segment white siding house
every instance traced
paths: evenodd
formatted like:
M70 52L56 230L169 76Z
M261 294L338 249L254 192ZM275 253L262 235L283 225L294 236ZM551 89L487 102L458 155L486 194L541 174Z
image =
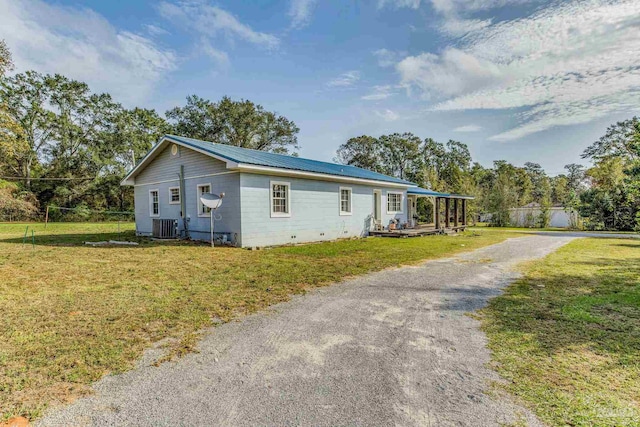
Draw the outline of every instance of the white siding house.
M203 193L224 194L222 205L215 213L215 239L224 239L238 246L255 247L366 236L376 223L386 228L391 220L407 223L407 189L417 187L413 183L351 166L347 166L258 151L167 135L161 140L123 180L123 185L134 185L136 230L139 235L152 236L154 220L172 220L177 226L177 236L203 240L210 240L210 214L200 203L199 196Z

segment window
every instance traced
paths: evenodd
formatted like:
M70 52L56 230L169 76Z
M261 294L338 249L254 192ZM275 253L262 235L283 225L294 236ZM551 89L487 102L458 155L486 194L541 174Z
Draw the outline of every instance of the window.
M340 215L351 215L352 211L352 188L340 187Z
M387 195L387 213L398 213L402 212L402 193L388 192Z
M270 187L271 217L290 217L290 184L287 182L280 182L272 181Z
M211 184L201 184L197 186L197 193L198 215L200 217L210 217L210 208L206 207L201 203L200 198L203 194L211 193Z
M149 193L150 216L153 217L158 217L159 215L159 191L157 190L150 190Z
M178 187L170 187L169 190L169 204L180 204L180 188Z

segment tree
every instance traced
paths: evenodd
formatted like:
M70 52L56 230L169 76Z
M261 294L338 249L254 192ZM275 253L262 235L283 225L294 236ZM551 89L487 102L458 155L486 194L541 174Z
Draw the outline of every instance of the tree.
M436 141L431 138L426 138L421 148L422 166L422 178L421 183L424 187L432 189L436 191L445 191L446 184L441 179L441 172L445 166L446 151L443 144Z
M119 211L125 211L133 205L133 193L130 187L124 187L120 185L121 179L151 148L163 135L169 132L169 124L153 110L136 108L130 110L122 109L116 113L113 121L103 133L103 143L99 145L102 152L101 157L112 161L104 164L105 169L109 172L101 175L95 182L95 191L102 196L104 205L109 206L117 205Z
M91 208L104 208L115 202L123 206L123 193L131 190L120 188L119 181L127 169L133 166L127 151L133 146L142 145L136 152L151 146L140 143L135 131L118 126L118 119L124 116L123 108L107 94L93 94L85 83L72 80L60 75L43 75L29 71L3 80L0 94L7 107L5 116L8 122L17 124L16 130L2 124L2 136L0 150L3 155L2 168L23 179L26 190L35 192L42 206L51 202L70 207L87 202ZM64 179L66 181L32 181L35 170L38 178ZM117 194L121 197L112 198L109 194Z
M25 179L26 188L31 189L32 170L42 155L50 139L55 127L55 114L47 108L51 93L51 88L45 76L32 71L27 72L3 79L0 88L0 101L5 109L5 122L13 123L19 128L13 131L4 129L5 141L3 151L11 156L10 160L5 163L5 167L10 168L14 174Z
M23 152L27 149L24 143L19 143L24 140L20 127L13 117L9 114L6 103L3 99L0 98L0 160L0 172L10 174L14 172L18 167L15 161L19 153ZM11 54L4 40L0 40L0 79L3 78L6 71L11 70L13 66Z
M338 148L336 160L339 163L358 167L378 172L383 172L381 156L382 147L380 141L376 138L367 135L351 138Z
M550 178L551 192L551 198L552 204L557 205L566 205L568 199L570 199L572 195L577 195L576 191L570 188L569 184L569 180L566 175L560 175Z
M604 136L587 148L583 154L583 158L591 158L594 162L594 166L585 173L592 180L592 188L580 195L581 203L581 213L588 218L587 225L592 228L628 230L640 228L640 119L634 118L620 122L608 127Z
M531 162L526 162L523 169L531 181L532 185L532 197L534 201L542 205L544 203L549 203L550 195L550 188L547 175L543 168L539 164Z
M5 75L7 71L13 70L13 65L12 56L10 51L4 40L0 40L0 79Z
M160 117L155 110L139 108L137 107L130 110L122 109L117 112L104 137L110 142L103 146L111 151L104 154L114 156L120 165L127 170L132 169L135 165L152 147L161 137L170 132L170 126L164 118Z
M605 135L586 149L582 155L583 158L590 158L598 161L610 157L619 157L628 160L632 162L640 160L640 118L634 117L631 119L622 121L608 127Z
M572 163L564 166L567 171L567 186L569 190L579 193L584 190L585 173L585 169L583 165L579 164Z
M218 140L223 130L222 120L215 104L208 100L193 95L187 97L187 104L183 107L176 107L166 112L166 116L168 120L173 121L173 132L182 136L209 141L219 142Z
M420 150L420 138L410 133L395 133L390 135L384 135L379 138L382 148L382 158L383 168L386 174L398 177L399 179L413 180L419 168L417 163Z
M37 201L31 193L21 191L17 185L0 179L0 221L25 220L31 220L35 218L38 212L37 205Z
M67 178L65 185L53 185L49 182L39 182L36 188L39 194L40 201L46 204L52 202L62 206L72 207L87 202L92 208L103 209L108 207L98 196L96 186L103 177L116 171L113 166L115 162L109 139L104 136L122 107L107 94L93 94L85 83L69 79L60 75L45 77L47 85L50 89L49 105L53 114L53 130L44 151L45 168L42 177Z
M263 107L247 100L234 101L225 96L220 102L214 103L194 95L187 97L187 105L183 107L177 107L166 112L167 118L172 122L175 133L184 136L235 146L285 154L297 149L297 135L299 129L294 122L273 112L265 111Z
M444 156L440 170L440 180L444 181L447 191L455 193L468 193L471 189L468 184L469 171L471 166L471 156L467 146L457 141L449 140L446 145Z
M490 211L493 215L492 220L493 225L502 227L510 225L510 208L516 207L518 196L514 178L516 173L516 168L504 160L494 161L494 177L488 195L488 204Z

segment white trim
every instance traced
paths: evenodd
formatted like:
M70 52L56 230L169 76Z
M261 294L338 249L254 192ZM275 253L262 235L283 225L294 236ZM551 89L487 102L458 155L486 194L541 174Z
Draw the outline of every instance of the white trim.
M185 180L205 178L208 177L212 177L221 175L241 173L237 170L233 171L228 171L202 175L187 177L184 178ZM176 179L172 179L160 181L151 182L147 183L135 184L133 185L134 187L150 185L156 185L166 183L174 182L178 182L179 180L177 177Z
M177 205L181 203L181 199L182 195L180 192L180 187L178 186L171 186L173 187L168 187L169 199L169 204L172 205ZM172 190L174 190L177 189L178 191L178 201L172 201Z
M177 178L175 179L174 179L159 181L152 182L140 184L134 184L131 186L135 187L138 187L152 185L156 185L174 182L179 182L179 179Z
M196 185L196 190L197 212L197 216L200 217L204 217L209 218L210 216L210 212L208 213L202 213L202 209L203 205L200 200L200 194L201 196L200 188L203 187L208 186L209 188L209 193L211 193L212 189L212 187L211 183L201 183Z
M275 181L271 180L269 187L270 215L271 218L287 218L291 217L291 186L290 182L282 181ZM286 205L287 211L286 213L276 212L273 211L273 185L282 185L286 186L287 190L286 195Z
M151 161L155 158L157 153L161 147L165 147L168 142L174 143L200 153L224 162L228 169L238 169L238 163L225 158L197 148L177 140L173 139L169 136L163 136L158 142L133 169L129 172L121 182L121 185L135 185L135 177L139 171L141 171Z
M224 162L228 170L229 169L248 172L286 176L299 177L314 178L318 180L324 180L337 182L358 183L369 184L399 188L417 187L410 183L405 184L390 182L381 180L357 178L327 174L294 170L262 166L246 164L242 164L194 147L180 141L173 139L169 136L163 136L158 142L145 156L125 177L121 182L121 185L135 185L135 176L150 162L155 158L160 149L165 147L168 142L176 144Z
M343 186L339 187L339 215L342 216L349 216L353 214L353 192L351 187L341 187ZM342 208L342 191L345 190L349 192L349 211L343 211Z
M313 178L319 180L324 180L338 182L370 184L389 187L402 188L416 187L416 185L409 183L405 184L392 182L381 180L358 178L327 174L294 170L263 166L238 163L228 159L197 148L177 140L173 139L169 136L163 136L158 142L145 156L125 177L121 182L121 185L135 185L135 176L151 161L155 158L160 149L165 147L168 142L174 143L213 158L221 161L226 164L227 169L256 173L286 176Z
M403 211L404 193L400 192L392 191L387 191L387 201L386 199L387 205L387 214L398 214L403 213ZM389 208L389 195L391 194L395 194L400 195L400 210L398 211L390 211Z
M238 170L242 172L261 174L296 177L307 178L311 178L317 180L322 180L335 182L356 183L401 188L415 187L415 184L406 184L383 181L341 176L295 170L268 167L264 166L250 165L240 163L242 164L238 164Z
M149 189L148 194L149 200L148 198L149 206L149 215L150 217L155 218L160 217L160 194L159 189L155 188L157 189ZM153 202L151 194L153 192L157 193L158 201L158 213L156 214L153 213Z
M235 170L233 171L220 172L216 173L208 174L193 176L183 178L186 180L193 179L197 179L222 175L239 173L239 171Z
M382 197L382 190L380 189L373 189L373 201L372 199L373 205L373 217L375 222L377 213L376 208L376 197L380 196L379 197L379 202L380 218L376 218L382 222L382 202L383 204Z

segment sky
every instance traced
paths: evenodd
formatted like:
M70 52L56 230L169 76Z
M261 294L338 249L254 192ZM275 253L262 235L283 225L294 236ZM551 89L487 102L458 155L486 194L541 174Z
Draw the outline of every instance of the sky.
M493 160L506 160L520 166L529 161L539 163L552 175L562 173L565 163L587 163L579 157L585 148L604 134L608 125L640 113L640 0L256 0L252 1L170 0L87 1L0 0L0 35L12 51L17 72L33 69L43 73L59 73L88 83L94 92L107 92L126 107L156 108L160 113L185 103L186 96L193 94L216 101L225 95L235 99L249 99L294 121L299 127L300 156L331 161L339 145L354 136L409 132L443 142L453 139L468 144L474 160L491 167Z

